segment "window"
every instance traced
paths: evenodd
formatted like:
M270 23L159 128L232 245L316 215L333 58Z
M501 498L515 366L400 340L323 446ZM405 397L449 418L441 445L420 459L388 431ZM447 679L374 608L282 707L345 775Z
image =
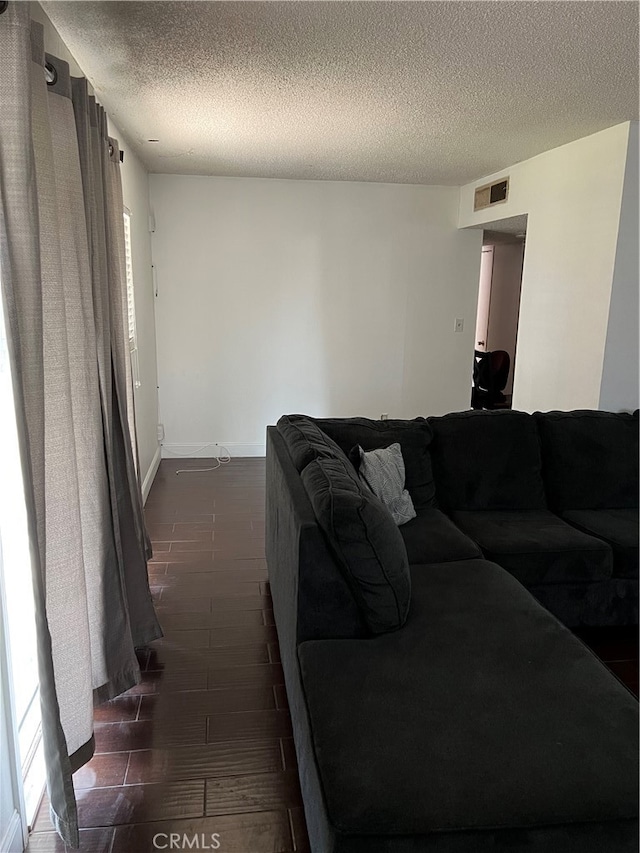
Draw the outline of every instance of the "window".
M41 799L45 782L44 751L42 744L35 618L28 526L10 366L2 301L0 297L0 446L0 463L3 474L0 489L0 739L0 851L22 851L24 830L33 820Z
M135 306L131 243L131 214L125 207L124 214L125 255L127 302L127 315L129 346L134 387L139 388L141 384L139 374L139 368L136 327Z

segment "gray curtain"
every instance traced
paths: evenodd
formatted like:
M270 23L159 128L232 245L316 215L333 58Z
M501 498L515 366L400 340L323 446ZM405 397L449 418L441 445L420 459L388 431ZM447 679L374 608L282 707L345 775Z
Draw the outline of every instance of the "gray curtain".
M135 444L132 386L126 326L123 213L118 142L107 137L105 113L88 94L86 80L70 80L68 65L52 56L45 57L54 79L46 83L42 27L31 23L27 3L11 3L0 17L0 256L2 287L29 521L38 644L43 733L52 819L62 838L74 848L80 843L71 774L93 755L93 706L135 685L141 677L134 649L162 636L149 593L146 562L151 550L144 526Z

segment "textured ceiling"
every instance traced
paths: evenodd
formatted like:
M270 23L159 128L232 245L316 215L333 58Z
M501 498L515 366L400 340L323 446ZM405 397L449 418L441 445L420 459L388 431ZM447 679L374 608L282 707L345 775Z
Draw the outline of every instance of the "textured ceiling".
M152 172L445 184L462 184L601 129L638 116L638 5L634 2L300 2L55 2L41 4L94 86L98 96Z

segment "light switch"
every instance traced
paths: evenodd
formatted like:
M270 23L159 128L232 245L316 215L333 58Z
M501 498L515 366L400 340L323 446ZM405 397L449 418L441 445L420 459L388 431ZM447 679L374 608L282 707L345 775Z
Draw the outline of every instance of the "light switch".
M462 318L456 318L454 324L454 332L457 333L462 333L464 329L464 319Z

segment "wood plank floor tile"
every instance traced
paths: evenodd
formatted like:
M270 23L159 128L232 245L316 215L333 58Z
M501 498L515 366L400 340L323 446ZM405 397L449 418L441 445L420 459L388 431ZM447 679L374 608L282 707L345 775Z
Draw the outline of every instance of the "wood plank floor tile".
M268 609L263 611L263 620L265 625L275 625L275 621L274 614L272 609Z
M270 643L268 647L269 658L270 662L275 663L279 663L281 662L279 646L277 642Z
M140 700L137 696L120 696L113 700L105 703L99 706L94 709L94 720L97 722L116 722L137 719Z
M163 625L164 637L156 643L156 648L167 646L172 648L185 649L207 649L210 645L210 631L206 629L190 630L165 630Z
M277 772L206 779L205 811L208 816L275 810L284 808L302 806L297 774L295 771L279 771Z
M293 850L293 842L287 811L279 812L262 812L251 814L220 816L212 818L157 822L117 827L112 853L158 853L158 846L153 842L159 833L178 833L181 838L198 838L202 849L205 844L212 844L212 835L217 834L221 853L288 853Z
M222 668L210 667L208 673L208 689L228 687L260 686L267 687L284 684L284 673L280 664L265 664L257 666L249 666L227 667Z
M151 524L161 524L206 523L213 524L214 515L213 511L198 512L170 509L153 508L145 511L145 520Z
M112 845L115 832L115 827L103 827L96 829L80 829L80 846L77 853L111 853ZM57 833L53 831L49 822L48 831L33 832L30 836L26 853L69 853L70 848L66 846Z
M274 739L264 739L252 740L244 740L170 749L143 750L131 753L126 779L126 784L135 784L177 779L226 777L283 771L282 749L279 741Z
M211 597L211 607L213 612L227 610L242 610L257 609L264 610L272 607L271 599L263 595L255 596L233 596L215 595Z
M275 626L257 625L248 625L240 627L228 627L212 628L210 631L210 648L234 646L257 645L265 643L277 643L277 635Z
M107 788L80 789L76 795L80 825L84 827L112 826L124 823L133 823L164 819L194 817L203 816L204 781L191 779L178 781L170 781L159 784L132 785Z
M214 534L219 531L225 531L230 533L240 531L249 531L254 530L255 514L244 513L228 514L223 514L217 511L214 516L213 525Z
M171 541L172 536L174 529L174 523L151 523L147 522L146 526L148 535L152 541L157 540L164 540Z
M130 754L129 752L113 752L115 753L97 754L86 764L73 774L74 789L124 785Z
M218 529L213 532L214 549L221 547L235 546L244 542L249 541L254 542L258 541L265 542L265 530L252 526L245 530L228 530Z
M208 548L199 548L195 550L184 549L179 551L177 550L170 550L170 559L171 563L186 562L211 562L213 559L213 547ZM153 557L150 562L167 561L167 557L166 552ZM187 545L190 543L176 543L179 545ZM202 543L195 543L199 545ZM213 545L212 541L210 544Z
M292 736L291 721L288 711L280 710L269 710L267 711L254 711L231 714L219 714L208 717L207 739L209 743L249 738L286 738Z
M149 695L141 697L139 719L160 719L164 717L173 718L178 715L185 717L239 712L268 710L276 708L273 687L260 688L234 687L228 688L161 695Z
M284 768L290 770L297 770L298 764L293 738L281 738L281 749Z
M275 698L276 703L276 707L282 709L288 709L288 700L284 684L273 685L273 690Z
M310 853L310 847L303 807L289 809L290 825L296 853Z
M219 556L215 551L216 555L214 560L213 571L223 571L236 572L242 576L245 570L253 570L262 569L267 570L267 565L265 556L245 558L237 557L226 559Z
M161 621L163 614L175 615L185 613L207 613L211 612L211 597L205 596L182 597L178 599L161 601L156 604L156 609L158 617Z
M214 523L213 518L211 522L178 522L173 525L171 540L176 541L198 539L202 536L204 538L213 538Z
M251 666L274 663L269 657L269 650L266 644L250 646L231 646L219 648L199 649L191 650L193 656L188 665L206 666L208 668L221 668L241 666ZM155 647L153 656L149 662L149 669L169 668L173 669L185 665L185 651L166 645Z
M215 572L201 564L196 564L183 571L179 568L179 564L169 564L166 576L158 577L153 584L163 589L162 602L166 604L175 599L196 597L200 595L208 597L221 596L225 597L233 595L259 596L268 594L264 589L259 579L263 570L259 571L254 580L245 573L222 571Z
M245 559L257 559L264 558L265 554L265 543L257 540L256 542L246 542L241 545L214 548L214 557L216 561L224 560Z
M176 540L172 541L169 549L172 556L176 552L184 554L188 552L201 552L209 554L213 549L213 534L212 532L203 536L196 540Z
M194 717L182 719L176 718L162 724L158 721L144 720L132 722L96 724L94 731L97 753L138 750L151 748L155 745L179 745L200 744L206 742L207 722L206 717Z
M261 610L232 611L228 612L218 610L214 612L194 613L183 613L177 614L169 612L165 613L159 611L158 618L165 633L174 630L186 630L265 625Z
M208 672L206 664L201 664L200 666L184 668L179 667L154 670L146 670L142 673L143 679L140 683L129 690L125 695L137 696L160 693L171 693L205 689L209 688L208 679Z

